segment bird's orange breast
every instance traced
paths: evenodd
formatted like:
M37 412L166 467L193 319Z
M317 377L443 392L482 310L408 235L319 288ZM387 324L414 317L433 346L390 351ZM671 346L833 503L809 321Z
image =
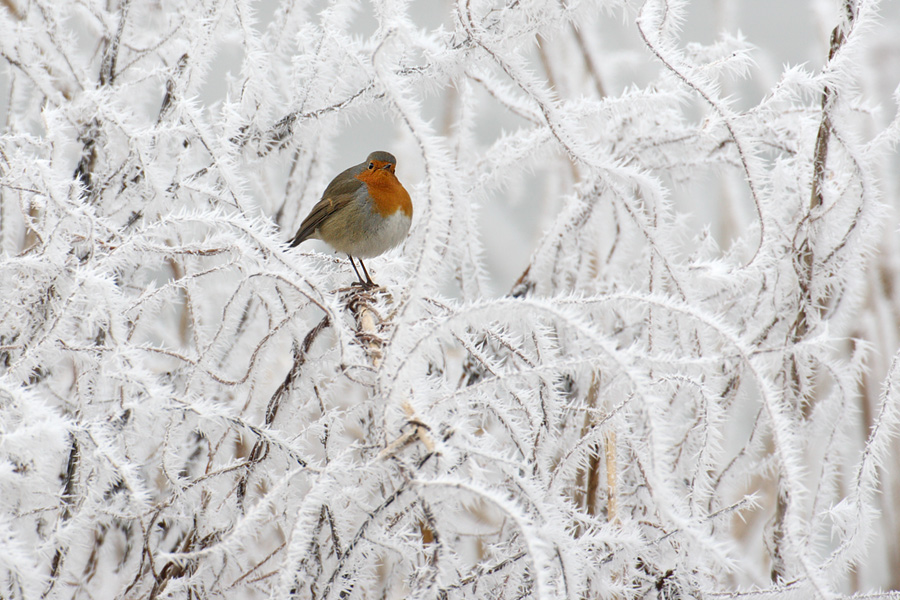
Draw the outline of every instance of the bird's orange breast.
M383 169L378 169L374 171L364 171L355 177L365 184L369 195L372 200L375 211L385 218L400 210L408 217L412 218L412 204L409 194L393 173Z

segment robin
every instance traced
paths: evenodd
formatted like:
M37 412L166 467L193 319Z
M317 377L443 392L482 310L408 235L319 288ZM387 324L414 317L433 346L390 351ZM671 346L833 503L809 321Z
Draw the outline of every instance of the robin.
M401 243L408 233L412 216L412 203L409 195L395 175L396 158L387 151L371 152L365 161L342 172L329 183L319 201L304 220L289 245L293 248L309 238L321 239L338 251L347 254L362 287L375 287L361 259L378 256ZM364 282L354 262L354 255L358 259L366 278Z

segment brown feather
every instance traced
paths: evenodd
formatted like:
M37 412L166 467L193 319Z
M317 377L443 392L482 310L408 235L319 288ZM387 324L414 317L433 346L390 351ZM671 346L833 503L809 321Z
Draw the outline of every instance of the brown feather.
M352 201L363 183L354 177L365 170L367 163L362 163L346 170L332 180L326 188L320 200L301 224L300 228L290 243L290 247L294 247L306 240L316 235L316 231L326 219L336 211L342 208Z

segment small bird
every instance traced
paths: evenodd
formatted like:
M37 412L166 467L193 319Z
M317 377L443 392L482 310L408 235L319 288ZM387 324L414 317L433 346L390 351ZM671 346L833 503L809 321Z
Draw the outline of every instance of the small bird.
M375 286L361 259L375 257L400 244L409 232L413 209L410 196L395 175L396 158L387 151L371 152L365 161L342 172L329 183L319 201L304 220L289 246L294 247L310 238L320 239L339 251L347 254L361 285L366 288ZM366 278L364 282L354 262L354 255L358 259Z

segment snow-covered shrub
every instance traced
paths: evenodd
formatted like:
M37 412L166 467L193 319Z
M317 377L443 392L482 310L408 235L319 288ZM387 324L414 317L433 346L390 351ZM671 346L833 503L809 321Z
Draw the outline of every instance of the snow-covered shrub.
M900 293L896 214L899 124L891 92L900 74L897 11L868 0L803 3L812 62L776 68L771 50L738 27L764 8L756 1L606 0L307 1L191 0L3 0L0 4L3 127L0 163L0 598L783 598L880 597L876 589L900 589L900 468L897 461ZM377 149L392 150L415 205L414 226L402 250L368 262L381 290L360 291L344 256L284 245L332 176Z

